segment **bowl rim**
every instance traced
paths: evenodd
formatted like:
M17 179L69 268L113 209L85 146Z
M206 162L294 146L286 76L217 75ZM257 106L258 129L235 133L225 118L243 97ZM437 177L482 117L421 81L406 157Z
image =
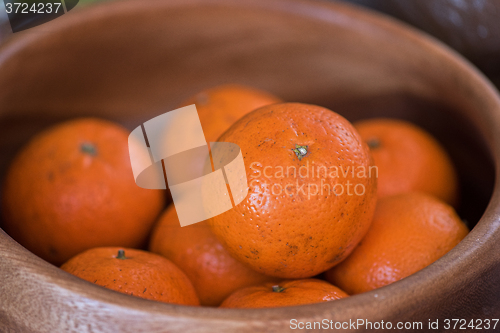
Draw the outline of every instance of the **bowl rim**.
M100 311L107 313L113 312L132 318L176 325L168 328L173 331L185 330L184 325L198 324L220 330L229 329L275 330L290 327L289 317L307 321L313 318L345 318L354 309L363 311L372 319L385 319L390 311L398 311L404 299L412 298L412 305L423 304L424 296L413 294L412 289L439 286L438 293L443 296L452 292L448 277L450 273L460 275L465 282L470 274L466 268L476 263L478 257L487 256L488 251L500 238L500 205L496 205L500 199L499 183L500 153L491 147L500 146L500 134L493 129L500 127L500 96L489 80L464 58L444 44L431 37L387 16L344 3L297 0L271 0L265 1L253 0L238 2L227 0L168 0L150 0L145 7L141 0L125 0L98 4L81 10L68 13L72 19L60 18L51 22L51 29L60 31L69 26L76 26L111 16L138 13L160 7L165 8L190 5L212 5L257 8L278 11L322 21L333 25L355 23L354 29L378 29L390 35L397 35L410 40L434 55L445 59L454 67L469 78L473 90L485 99L489 111L482 111L485 119L479 126L489 129L488 133L483 133L495 165L495 186L489 204L477 225L464 240L445 256L426 268L402 280L382 288L334 302L284 308L239 310L204 307L191 307L150 301L121 294L95 285L77 278L44 261L25 249L1 230L0 237L0 276L4 275L4 289L21 285L16 275L22 276L22 281L36 281L41 289L45 288L65 301L67 305L78 304L91 312L90 316L103 319L107 318ZM0 66L31 43L44 38L43 34L26 31L7 41L0 49ZM482 262L481 270L495 262L495 257ZM129 319L123 327L132 330L134 324ZM9 321L18 323L22 317L11 317ZM8 302L1 302L0 310L8 308ZM373 311L382 306L386 311ZM0 287L0 295L5 293Z

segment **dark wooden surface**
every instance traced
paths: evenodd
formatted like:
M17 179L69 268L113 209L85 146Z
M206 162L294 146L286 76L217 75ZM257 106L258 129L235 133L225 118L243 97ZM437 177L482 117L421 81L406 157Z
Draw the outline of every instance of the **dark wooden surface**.
M340 0L354 3L365 6L395 17L416 27L438 38L468 58L491 78L500 76L500 30L500 2L496 0L464 1L448 0L420 0L416 1L396 0Z
M172 109L182 100L203 88L226 82L237 82L268 90L286 100L313 103L328 107L352 120L383 115L412 120L428 129L446 145L458 167L463 186L461 214L474 228L468 237L441 260L408 278L381 289L338 301L299 307L258 310L235 310L177 306L138 299L101 288L73 277L29 253L0 230L0 332L277 332L290 330L290 319L346 321L360 319L375 321L421 321L426 325L429 319L444 318L482 319L500 317L500 201L496 176L500 162L500 99L497 92L486 79L445 47L393 22L345 5L307 1L151 0L127 0L104 4L66 15L43 26L20 33L0 49L0 173L2 177L13 154L36 132L56 122L73 117L92 115L118 121L131 129L150 118Z

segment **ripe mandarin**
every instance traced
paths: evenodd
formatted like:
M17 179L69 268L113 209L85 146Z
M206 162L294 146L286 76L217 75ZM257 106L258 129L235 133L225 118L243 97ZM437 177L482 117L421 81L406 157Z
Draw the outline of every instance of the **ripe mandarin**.
M350 294L357 294L381 287L402 279L426 267L444 255L460 242L468 233L468 229L457 215L452 207L438 199L427 194L414 192L392 196L379 199L372 224L366 236L346 260L325 273L325 278L346 291Z
M289 306L317 303L331 301L343 298L349 296L345 292L325 281L316 279L304 279L300 280L292 280L280 282L279 284L267 283L261 285L244 288L235 292L230 296L221 304L220 308L263 308Z
M89 118L69 121L55 126L35 136L17 155L11 165L6 177L2 198L3 227L5 231L22 245L37 255L54 264L59 265L75 255L89 248L101 246L116 246L137 247L143 245L157 216L161 211L164 204L164 191L142 189L135 184L130 164L128 148L128 132L120 126L107 121Z
M452 205L456 205L458 200L458 185L457 174L447 153L437 140L424 130L406 121L391 119L369 119L354 124L364 141L368 143L375 163L378 169L378 194L380 198L387 196L414 191L421 191L434 195Z
M212 233L206 222L202 222L187 226L181 228L174 205L170 205L160 218L153 231L150 244L150 251L164 256L183 270L193 283L202 305L217 306L233 292L244 287L271 281L271 278L256 272L231 257Z
M291 279L311 277L332 267L341 261L351 252L367 231L372 219L376 201L376 177L370 177L372 162L368 148L351 124L341 116L327 109L318 106L295 103L284 103L267 106L256 110L242 118L223 134L219 140L237 144L241 148L250 192L243 201L234 208L209 220L214 233L232 256L261 273L272 276Z
M139 297L163 302L188 305L199 305L199 301L194 288L186 275L175 265L164 257L145 251L116 247L108 248L94 248L77 255L61 266L62 269L85 280L112 290Z
M191 97L181 104L183 106L194 104L196 105L199 117L204 131L205 137L208 142L213 142L237 120L249 112L266 105L282 102L279 98L267 92L257 89L237 84L226 84L204 90Z

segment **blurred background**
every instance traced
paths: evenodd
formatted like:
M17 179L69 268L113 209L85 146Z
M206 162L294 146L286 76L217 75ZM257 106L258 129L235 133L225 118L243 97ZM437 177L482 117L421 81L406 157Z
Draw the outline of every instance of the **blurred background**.
M407 23L439 39L463 55L478 67L496 86L500 88L500 0L330 0L350 3L380 12ZM0 0L0 45L13 35L7 17L3 0ZM81 0L72 13L99 2L108 1L122 1L120 0ZM326 0L304 0L308 1L328 1Z
M499 87L500 83L500 0L347 0L346 1L378 11L394 17L430 34L447 44L466 57L480 69Z

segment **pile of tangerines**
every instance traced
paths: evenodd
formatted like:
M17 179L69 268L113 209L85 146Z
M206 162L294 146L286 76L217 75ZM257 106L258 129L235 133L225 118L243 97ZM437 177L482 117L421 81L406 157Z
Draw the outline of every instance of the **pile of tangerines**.
M209 220L181 228L173 203L167 206L167 191L141 189L135 184L128 154L128 131L119 125L100 119L77 119L60 124L37 135L15 157L6 176L2 194L3 229L28 250L66 271L97 285L134 296L176 304L250 308L286 306L330 301L379 288L404 278L431 264L449 251L467 235L468 229L453 209L458 203L458 185L456 172L446 152L430 134L412 124L400 120L372 119L353 124L331 110L313 105L284 102L269 93L237 85L225 85L202 91L181 105L196 105L207 141L225 141L240 145L250 188L247 197L234 208Z

